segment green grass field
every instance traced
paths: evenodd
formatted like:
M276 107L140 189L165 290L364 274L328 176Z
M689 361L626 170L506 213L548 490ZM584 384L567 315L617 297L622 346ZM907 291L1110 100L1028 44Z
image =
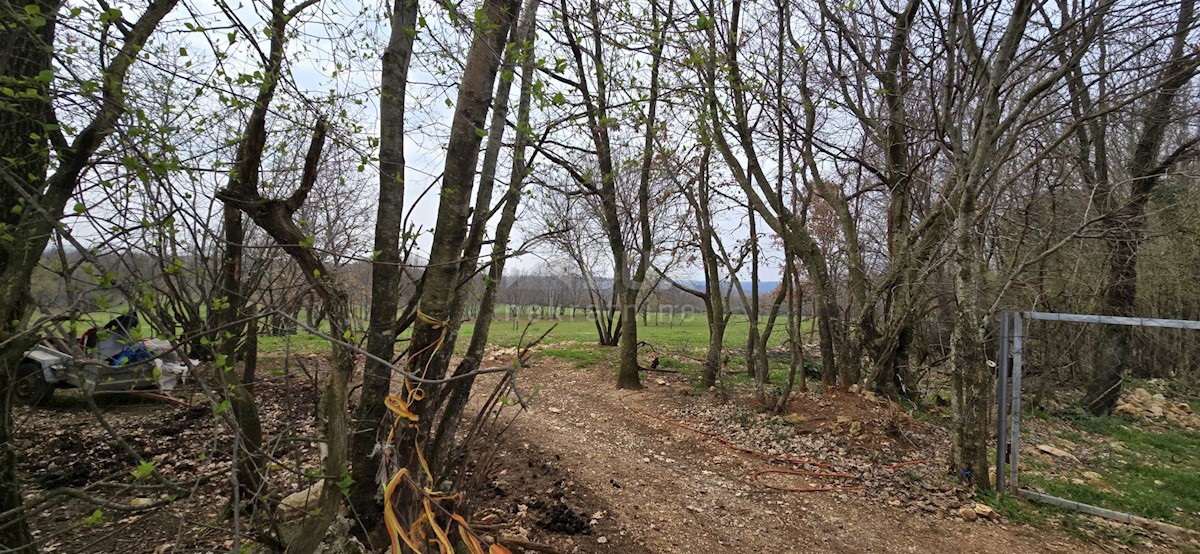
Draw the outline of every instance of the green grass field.
M550 344L564 342L597 342L598 335L595 325L590 318L582 316L557 320L547 319L537 319L532 321L527 317L517 319L498 315L489 328L489 343L503 347L515 347L525 331L527 341L537 337L553 326L553 330L543 342ZM638 338L658 348L684 352L703 352L708 347L708 324L703 315L675 316L673 325L668 325L666 314L660 314L659 323L654 323L654 314L650 314L648 324L638 321ZM725 334L725 346L732 348L743 348L749 321L743 316L735 316L731 318ZM782 317L777 320L769 345L773 347L783 344L786 338L786 320ZM463 325L460 336L468 339L473 334L474 326L469 322ZM764 326L767 318L762 318Z
M509 316L507 307L501 305L489 329L489 344L507 348L518 346L518 342L528 343L552 328L542 343L548 345L563 343L597 344L599 336L593 320L581 311L576 316L564 315L558 319L532 318L528 315ZM655 350L664 353L680 353L702 357L708 346L708 324L703 314L667 314L650 312L646 318L638 318L638 336ZM319 336L302 331L292 335L272 336L260 332L259 347L263 353L284 352L320 354L329 350L328 342ZM724 343L731 356L731 364L738 362L746 344L748 321L744 315L733 315L727 325ZM93 326L102 326L116 316L125 313L125 308L121 306L112 309L81 314L76 320L75 326L78 334ZM786 344L786 316L781 315L777 320L768 344L769 348L776 348ZM461 327L456 349L460 352L465 349L474 332L474 320L467 320ZM143 336L150 336L154 334L149 322L143 317L139 329ZM323 321L319 330L329 333L329 321ZM804 327L806 333L811 333L812 329L806 320ZM760 330L766 326L767 318L761 317ZM806 336L806 342L815 342L813 338ZM357 327L365 326L365 322L356 322ZM356 341L362 338L360 333L354 337ZM407 332L400 337L407 338Z
M1137 421L1121 417L1088 417L1071 422L1057 434L1064 439L1083 444L1092 444L1111 453L1086 464L1086 468L1102 476L1102 482L1094 483L1081 480L1069 480L1042 477L1043 471L1052 469L1034 461L1022 463L1032 470L1022 473L1022 481L1055 496L1200 530L1200 433L1178 427L1160 428L1147 427Z

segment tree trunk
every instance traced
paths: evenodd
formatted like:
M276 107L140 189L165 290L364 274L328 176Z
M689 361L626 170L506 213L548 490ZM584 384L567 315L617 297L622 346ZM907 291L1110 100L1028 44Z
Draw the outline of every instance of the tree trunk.
M1130 198L1121 206L1114 206L1112 184L1106 179L1098 183L1096 199L1108 208L1110 217L1105 220L1108 266L1102 299L1102 310L1110 315L1131 316L1135 313L1138 273L1138 251L1146 229L1145 209L1151 194L1167 170L1181 157L1190 151L1195 144L1186 144L1160 161L1161 153L1167 128L1172 122L1173 111L1179 91L1196 74L1199 61L1186 48L1186 37L1193 26L1195 0L1185 0L1181 4L1170 59L1164 66L1155 87L1155 93L1146 107L1141 132L1128 165L1132 183ZM1129 360L1131 328L1106 324L1101 330L1100 345L1094 356L1095 374L1088 384L1085 405L1092 414L1101 415L1111 413L1121 392L1122 373Z
M964 483L987 485L990 477L987 453L992 387L984 346L982 322L977 304L980 292L977 272L980 261L976 234L972 223L974 219L974 198L965 198L960 202L956 224L954 258L954 294L957 306L955 323L951 337L951 360L955 418L953 429L951 468Z
M988 428L992 393L992 380L986 361L982 310L980 306L982 256L977 221L978 202L989 185L988 175L997 168L996 145L1004 131L1000 96L1030 18L1034 3L1030 0L1018 0L993 53L986 59L976 50L965 48L967 63L978 66L975 75L978 80L978 115L972 116L973 126L967 124L952 131L953 170L948 187L953 220L954 293L957 311L951 336L950 358L955 414L952 432L951 468L966 485L989 486L989 467L987 457ZM963 32L964 42L974 40L973 14L963 12L963 5L955 3L952 10L950 29ZM970 137L964 144L963 134Z
M782 240L785 254L802 261L814 286L820 324L824 371L822 375L826 387L833 387L839 376L836 370L841 369L842 385L847 387L858 379L858 363L849 359L844 340L844 328L837 302L837 293L825 254L809 230L802 209L793 214L780 193L772 190L771 184L759 162L753 133L746 117L733 117L732 130L736 135L741 153L735 154L723 130L722 114L727 110L718 101L717 62L728 68L729 91L733 104L731 113L748 114L745 97L749 89L745 86L738 63L741 5L740 0L731 3L727 44L730 49L722 54L718 49L715 25L708 26L706 36L711 55L702 74L705 90L706 121L714 127L709 133L750 205L768 224ZM840 360L835 362L835 352Z
M709 309L708 320L709 333L708 350L706 356L704 370L702 378L702 386L706 389L715 385L721 368L726 323L726 319L715 309ZM719 288L716 293L719 295Z
M770 371L768 355L768 344L773 332L779 314L783 304L789 295L791 287L790 278L785 268L784 279L776 290L776 296L773 300L769 313L756 345L758 352L756 357L758 361L757 374L761 384L770 384Z
M834 362L835 356L834 339L830 316L828 312L827 305L814 296L813 300L814 306L814 316L818 330L818 344L822 359L821 379L822 383L822 392L830 392L838 387L838 376L837 367Z
M467 351L455 371L456 376L468 375L479 369L487 344L498 292L508 254L508 244L515 221L527 171L526 150L531 140L529 127L534 71L533 44L537 10L541 0L527 0L521 11L517 28L506 52L505 66L510 68L521 59L521 81L515 140L509 182L504 196L500 220L496 226L490 258L491 265L480 302L480 310ZM437 479L446 475L445 462L451 459L450 454L475 378L471 376L448 384L442 397L448 399L429 450L428 459ZM476 205L490 205L490 195L482 191L494 187L495 171L507 117L511 80L505 80L500 85L496 99L480 186L481 193ZM483 241L486 218L476 218L473 237L463 260L462 279L474 273Z
M708 326L708 346L702 378L702 387L707 388L715 386L720 372L727 321L725 317L727 310L721 290L720 262L714 244L716 239L710 207L711 189L711 175L709 171L713 145L706 144L700 158L695 190L685 183L680 188L696 217L697 228L696 233L704 273L705 287L703 292L678 287L703 300ZM674 323L674 314L672 310L670 321Z
M239 189L228 188L217 193L219 198L236 206L250 217L260 227L295 261L322 302L330 327L331 336L341 338L350 332L349 298L342 286L312 249L304 245L307 241L304 233L292 218L304 201L315 179L326 132L326 122L319 117L308 152L305 157L301 184L297 191L288 199L268 199L261 197L255 183L242 182ZM288 551L305 554L316 550L337 512L343 496L336 482L349 472L348 459L350 427L348 412L349 383L355 369L353 352L347 347L334 342L332 347L333 368L320 401L318 416L322 421L327 454L323 462L323 484L317 509L306 520L297 537L288 546ZM264 120L252 116L247 133L247 144L265 140ZM271 37L282 37L283 27L278 27ZM282 57L282 43L271 48ZM255 105L265 110L270 98Z
M396 320L400 302L400 284L403 277L400 235L402 229L405 183L404 135L406 85L416 32L418 0L397 0L392 9L390 40L382 59L380 114L380 176L374 245L375 257L372 262L372 293L366 351L382 361L393 359L396 336ZM375 449L392 377L391 367L369 357L364 366L362 387L351 451L353 483L350 490L350 500L361 525L372 539L377 539L381 525L380 485L377 478L377 470L380 463ZM370 541L383 544L381 540Z
M16 512L12 521L0 521L0 546L17 553L35 552L22 504L12 439L11 397L8 393L25 350L35 342L36 330L25 329L30 313L30 278L82 173L125 111L124 90L127 73L158 23L172 10L177 0L157 0L150 3L138 20L124 31L124 41L103 70L100 109L68 145L60 131L48 127L53 108L50 103L49 82L41 76L53 69L52 61L57 3L34 0L17 5L6 3L0 7L0 23L6 31L0 34L0 71L11 88L37 92L26 98L7 96L0 105L0 154L10 181L0 188L0 224L11 237L0 241L0 343L5 343L0 350L0 512ZM50 150L47 146L47 134L58 140L56 172L47 178ZM37 8L41 23L37 25L27 8Z
M619 366L616 385L618 389L641 389L639 365L637 357L638 346L637 331L637 304L638 288L626 286L622 287L621 316L622 323L619 344Z
M437 220L411 342L407 370L431 379L441 379L446 373L457 333L458 310L464 289L459 287L459 274L468 228L469 207L481 142L480 130L485 128L487 112L491 104L493 88L508 34L518 10L516 0L485 0L478 13L484 24L478 26L467 56L448 141ZM419 418L416 426L407 426L396 444L398 462L425 486L435 486L428 481L417 450L430 430L436 405L431 401L438 397L437 391L427 391L426 398L414 400L408 408ZM404 512L403 521L413 521L419 508L418 493L404 488L399 505Z
M0 513L18 510L13 518L0 520L0 547L22 554L36 552L25 513L20 511L22 499L17 471L17 455L13 440L11 384L16 380L24 351L35 343L35 335L18 336L23 330L31 311L29 291L32 272L50 237L51 221L40 224L41 214L30 222L29 217L35 211L31 206L19 212L8 208L27 205L17 188L27 184L29 189L40 192L45 186L49 154L43 126L50 111L48 83L36 80L40 72L51 70L51 49L45 46L53 44L54 18L48 18L45 25L34 29L25 22L29 18L18 15L18 5L7 3L0 7L0 19L6 31L0 34L0 74L19 84L20 88L31 87L39 93L28 99L6 98L0 105L0 153L14 178L29 178L29 183L6 183L0 187L0 199L4 208L0 213L3 228L18 240L0 240L0 340L6 343L0 351ZM55 3L36 1L29 3L48 16L56 10ZM29 232L23 232L30 225L37 225ZM32 136L43 137L32 141Z
M752 208L748 207L749 213L749 243L751 264L750 271L750 297L746 305L749 326L746 347L746 363L747 373L754 381L756 385L756 394L761 398L764 379L759 370L759 355L758 346L760 330L759 325L759 304L760 300L759 287L759 252L757 227L756 222L757 218Z
M790 360L788 378L778 400L773 408L773 412L781 415L787 413L787 405L798 375L800 379L800 388L802 392L807 390L802 346L801 346L799 329L801 320L798 308L801 304L802 300L796 268L793 261L788 260L785 264L784 280L789 285L786 295L788 304L787 329L790 347Z
M234 205L226 203L223 208L224 251L220 270L221 280L219 295L225 299L222 308L215 313L212 320L220 330L216 332L218 369L216 373L217 388L228 400L238 427L235 433L236 447L241 450L236 470L240 501L248 501L251 512L258 503L258 499L265 493L262 475L262 430L256 403L250 391L239 378L235 369L237 354L244 335L245 323L237 324L244 314L245 299L242 280L243 248L245 237L242 215ZM250 173L244 171L250 155L261 158L262 152L248 152L241 148L230 180L245 179ZM244 507L232 505L232 517L238 517Z

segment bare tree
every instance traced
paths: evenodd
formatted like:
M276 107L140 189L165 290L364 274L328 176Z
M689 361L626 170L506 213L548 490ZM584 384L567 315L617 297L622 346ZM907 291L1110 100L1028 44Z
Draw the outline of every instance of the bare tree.
M124 101L126 78L139 53L159 23L176 6L176 0L152 1L132 25L125 24L119 46L106 44L101 71L105 78L99 89L95 111L70 142L59 125L51 103L54 66L52 61L59 5L51 2L34 2L19 7L8 2L0 7L0 18L6 30L0 41L0 73L23 89L35 91L25 99L7 96L1 101L0 126L8 130L0 141L0 153L6 160L0 192L0 204L10 207L0 218L5 237L0 242L0 359L0 390L9 391L19 371L19 365L26 349L36 341L37 330L24 328L30 314L29 293L31 275L83 171L114 130L126 107ZM34 552L25 516L16 471L16 455L12 445L11 394L0 396L0 512L16 514L16 521L5 521L0 533L0 545L17 552ZM51 157L57 158L53 173L49 172ZM106 29L117 22L109 20Z
M1094 188L1096 203L1106 212L1103 224L1107 262L1107 273L1101 295L1101 310L1111 315L1134 316L1137 296L1139 247L1145 237L1147 204L1164 175L1180 160L1193 152L1200 141L1200 135L1189 136L1166 152L1167 130L1176 124L1180 90L1195 76L1200 65L1200 56L1185 44L1196 23L1194 0L1180 2L1170 48L1151 87L1146 93L1148 100L1141 106L1140 129L1130 152L1124 156L1110 152L1106 117L1100 116L1076 128L1075 135L1080 150L1076 158L1084 181ZM1131 328L1103 325L1094 361L1095 377L1089 381L1086 403L1088 410L1097 415L1110 414L1121 392L1122 374L1130 358ZM1102 96L1096 99L1084 80L1084 72L1078 60L1071 60L1074 64L1070 86L1073 110L1081 117L1110 109L1114 100ZM1129 191L1124 196L1119 192L1118 171L1109 165L1121 163L1129 184ZM1105 95L1104 81L1110 77L1101 72L1101 95ZM1106 70L1103 60L1099 71Z

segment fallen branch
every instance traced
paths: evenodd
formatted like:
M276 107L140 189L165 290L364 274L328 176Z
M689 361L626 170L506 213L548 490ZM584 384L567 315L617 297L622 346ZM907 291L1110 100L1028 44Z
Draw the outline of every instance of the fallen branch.
M519 537L506 535L499 535L496 542L529 550L534 550L548 554L564 554L552 546L523 539Z
M676 370L658 368L639 366L639 371L650 372L664 373L675 374L679 374L680 372Z
M913 465L920 465L926 462L923 460L911 460L902 462L894 463L883 466L883 469L887 470L896 469L902 467Z

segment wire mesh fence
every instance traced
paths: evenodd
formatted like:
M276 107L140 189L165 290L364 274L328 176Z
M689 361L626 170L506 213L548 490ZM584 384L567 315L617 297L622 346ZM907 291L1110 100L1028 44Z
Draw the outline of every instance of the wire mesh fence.
M1136 318L1036 312L1002 312L998 360L997 487L1020 496L1171 533L1200 532L1200 422L1196 366L1200 347L1200 321ZM1111 370L1113 362L1120 362L1115 380Z

